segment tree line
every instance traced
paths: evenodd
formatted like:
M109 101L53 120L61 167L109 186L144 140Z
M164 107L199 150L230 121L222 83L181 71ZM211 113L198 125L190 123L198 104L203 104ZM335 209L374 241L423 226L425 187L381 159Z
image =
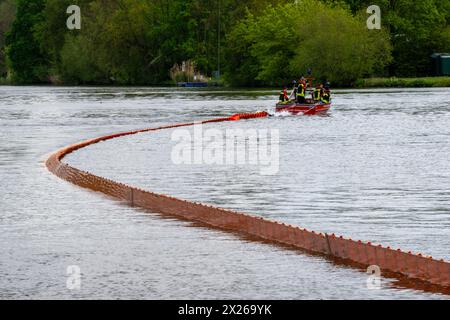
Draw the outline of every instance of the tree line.
M374 76L421 76L429 74L430 56L433 52L450 52L450 1L434 0L411 1L407 0L189 0L0 0L0 77L7 77L15 84L45 83L147 85L168 83L170 68L185 61L194 61L198 72L211 77L220 68L225 83L235 86L257 86L278 84L297 78L311 68L316 77L330 81L335 85L352 85L358 78ZM382 30L368 30L366 23L368 6L375 2L381 7ZM70 30L66 27L67 7L74 4L82 9L82 30Z

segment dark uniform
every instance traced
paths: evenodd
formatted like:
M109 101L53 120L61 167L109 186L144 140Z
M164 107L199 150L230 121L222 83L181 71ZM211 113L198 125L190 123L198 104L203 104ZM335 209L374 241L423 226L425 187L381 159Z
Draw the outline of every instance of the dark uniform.
M314 89L313 96L313 100L315 101L319 101L321 100L322 92L323 91L321 87L317 87Z
M297 103L304 104L306 100L305 101L306 85L304 83L300 83L298 87L297 94Z
M324 104L329 104L331 100L331 94L330 90L326 90L322 93L320 101Z

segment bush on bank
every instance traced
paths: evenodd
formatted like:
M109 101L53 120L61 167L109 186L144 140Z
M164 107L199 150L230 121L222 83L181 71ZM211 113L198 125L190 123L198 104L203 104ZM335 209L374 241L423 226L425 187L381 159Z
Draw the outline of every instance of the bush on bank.
M355 87L364 88L383 88L408 87L450 87L450 77L433 77L411 78L399 78L393 77L391 78L378 78L360 79L355 83Z
M369 30L361 16L353 16L348 9L338 6L333 7L316 0L303 0L301 5L289 4L269 8L261 15L257 17L248 11L247 17L234 28L227 39L229 44L226 55L231 57L227 65L226 77L229 82L241 85L253 85L255 80L265 84L286 83L305 75L307 70L311 68L315 77L325 81L329 81L336 85L349 85L359 78L381 72L391 61L391 47L388 34L383 31Z

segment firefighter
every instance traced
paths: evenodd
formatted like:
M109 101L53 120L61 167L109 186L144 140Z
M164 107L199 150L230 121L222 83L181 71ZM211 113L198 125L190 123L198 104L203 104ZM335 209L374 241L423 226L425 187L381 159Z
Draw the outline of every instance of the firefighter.
M297 96L298 88L297 81L295 80L293 80L293 90L291 96L289 98L293 100L295 100Z
M285 104L289 102L289 97L287 92L287 88L285 86L284 88L280 93L279 99L279 103L281 103Z
M321 96L320 102L321 100L322 104L329 104L331 101L331 92L329 88L325 88Z
M316 102L321 100L321 98L323 91L323 86L322 84L318 84L314 90L313 95L313 100Z
M297 92L297 103L302 104L303 104L307 101L305 100L306 88L306 81L302 80L304 81L300 81Z

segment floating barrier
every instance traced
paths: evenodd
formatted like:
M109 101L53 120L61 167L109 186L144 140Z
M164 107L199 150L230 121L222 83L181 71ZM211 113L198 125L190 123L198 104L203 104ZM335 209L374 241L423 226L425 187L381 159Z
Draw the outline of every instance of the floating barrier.
M50 156L46 162L47 169L60 178L83 188L102 193L118 200L123 201L132 206L148 209L158 213L165 214L200 223L219 229L245 234L253 237L257 240L263 240L293 247L332 258L337 258L340 263L365 267L374 265L379 267L383 273L390 273L407 278L410 287L423 288L423 284L416 282L424 282L432 285L435 291L450 294L450 262L442 260L436 260L431 257L420 254L415 254L365 242L349 239L331 234L318 233L290 225L246 214L193 202L182 200L166 195L154 193L108 179L80 170L62 162L63 158L69 154L83 148L100 142L134 134L174 128L192 126L199 123L193 122L116 134L89 140L63 148ZM269 113L263 112L257 113L239 114L228 117L202 121L201 124L234 121L267 117Z

